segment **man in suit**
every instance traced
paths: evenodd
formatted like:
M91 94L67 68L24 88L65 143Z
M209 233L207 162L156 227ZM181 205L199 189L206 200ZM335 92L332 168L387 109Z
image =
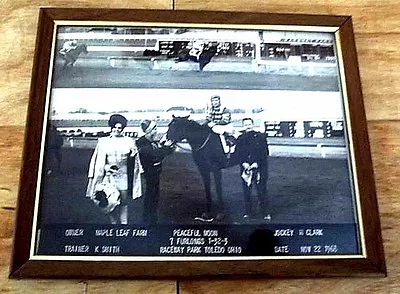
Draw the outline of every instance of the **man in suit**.
M251 200L252 188L255 187L257 196L260 206L260 212L264 220L270 220L270 215L266 212L267 200L268 158L269 152L266 134L254 130L254 121L250 118L244 118L242 122L244 130L242 134L237 139L235 156L235 160L240 161L240 174L242 181L243 192L245 205L245 210L244 219L250 218L253 214L252 202Z
M140 160L144 171L143 175L145 180L145 192L144 196L143 219L146 224L155 224L157 221L157 212L160 193L160 177L162 170L162 162L165 157L173 152L172 141L165 141L163 145L156 141L157 133L157 125L155 121L149 120L144 120L141 124L144 135L138 139L137 138L136 144L138 148Z

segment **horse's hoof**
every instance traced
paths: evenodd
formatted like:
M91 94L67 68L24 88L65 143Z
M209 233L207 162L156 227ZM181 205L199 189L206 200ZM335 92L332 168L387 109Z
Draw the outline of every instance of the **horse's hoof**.
M264 216L263 219L264 221L269 222L273 219L272 218L270 214L268 214Z
M197 217L194 218L194 220L205 222L211 222L215 219L209 215L205 213L204 212L201 216Z
M244 214L243 217L243 222L246 223L250 223L254 222L254 216L251 214Z

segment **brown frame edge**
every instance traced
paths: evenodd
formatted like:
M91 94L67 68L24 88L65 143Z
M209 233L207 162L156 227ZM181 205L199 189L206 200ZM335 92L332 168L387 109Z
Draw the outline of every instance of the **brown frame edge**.
M41 8L39 19L25 134L25 139L16 217L13 251L10 269L10 278L28 277L33 278L45 277L62 278L161 278L238 277L246 275L274 277L367 276L387 276L372 165L365 114L362 96L351 16L340 16L227 12L149 10ZM350 115L352 129L357 130L357 136L353 137L356 166L361 197L361 212L363 220L367 257L355 259L349 258L280 260L256 261L258 260L202 262L196 261L168 262L169 266L165 266L167 262L127 262L37 261L29 259L37 176L45 101L54 23L57 20L92 21L116 21L127 22L142 21L160 23L175 22L186 23L270 25L293 25L339 27Z
M18 271L29 263L31 233L33 225L33 219L37 176L39 164L40 144L42 136L43 118L44 114L47 79L49 72L50 57L53 32L54 19L49 16L44 8L39 11L39 17L32 74L29 100L27 114L23 154L16 213L12 259L10 266L10 277L16 276Z
M371 266L375 266L378 271L387 275L379 214L372 160L371 156L368 131L360 78L352 20L350 17L341 27L339 31L342 49L346 88L349 107L349 113L351 120L351 129L357 130L357 134L353 136L354 157L358 178L361 208L365 238L366 252L367 256L366 260L371 263Z

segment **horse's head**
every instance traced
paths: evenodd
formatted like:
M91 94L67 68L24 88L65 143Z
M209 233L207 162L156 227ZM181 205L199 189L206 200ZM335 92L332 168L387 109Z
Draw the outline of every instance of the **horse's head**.
M88 54L87 45L82 43L83 44L81 44L76 48L81 51L78 52L81 52L85 54Z
M178 142L186 138L187 133L190 122L188 119L189 116L182 117L178 117L174 115L171 117L173 117L172 121L169 123L168 128L167 135L167 139L176 142Z

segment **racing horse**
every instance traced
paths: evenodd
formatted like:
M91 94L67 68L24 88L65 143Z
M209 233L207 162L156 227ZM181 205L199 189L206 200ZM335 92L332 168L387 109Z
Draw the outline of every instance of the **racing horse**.
M190 55L190 49L188 48L183 49L178 52L178 56L177 57L176 62L191 61L199 63L199 70L202 71L207 64L211 61L212 57L214 57L217 52L217 45L211 45L204 49L203 49L201 53L198 58L198 60L196 56Z
M229 162L224 153L219 135L215 133L206 125L202 125L192 120L188 120L188 116L184 117L179 117L173 116L173 118L169 125L166 138L176 143L186 139L191 148L193 159L198 168L202 178L204 185L206 197L206 211L199 217L194 218L197 220L209 222L213 221L214 219L211 215L212 206L211 187L211 174L213 174L215 182L215 186L220 212L216 215L216 220L222 220L224 216L223 213L222 182L222 174L221 169L236 165L232 162Z
M88 54L87 47L87 45L82 43L82 44L77 45L77 47L65 53L61 52L60 53L61 58L64 60L64 64L63 67L65 68L69 67L73 67L74 64L78 58L81 53Z

